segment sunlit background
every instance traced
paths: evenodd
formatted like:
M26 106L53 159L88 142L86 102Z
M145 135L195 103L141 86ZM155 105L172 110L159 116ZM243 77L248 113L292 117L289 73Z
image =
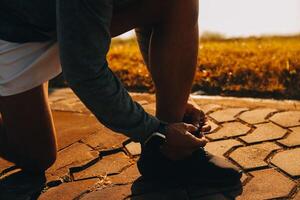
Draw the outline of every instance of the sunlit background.
M206 32L214 32L222 34L228 37L241 37L267 35L287 35L300 33L300 0L200 0L200 14L199 18L200 34ZM124 38L133 36L132 31L121 36Z

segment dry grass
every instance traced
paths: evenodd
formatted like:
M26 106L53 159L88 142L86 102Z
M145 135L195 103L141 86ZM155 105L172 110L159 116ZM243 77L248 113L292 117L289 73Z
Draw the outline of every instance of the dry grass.
M225 39L207 40L202 40L199 48L200 52L198 60L198 65L193 90L195 91L200 89L208 93L219 94L230 94L252 96L269 96L287 98L299 98L300 94L300 36L293 37L271 37L257 38L235 39L223 40ZM111 48L108 58L110 65L113 70L121 79L127 88L135 90L142 90L155 91L149 74L144 64L136 43L133 39L126 41L114 41Z
M198 65L193 87L193 91L201 90L207 93L212 94L267 97L300 99L300 36L292 37L267 37L259 38L231 39L227 40L218 38L214 39L206 39L201 41L199 58L198 59ZM120 40L115 40L112 44L111 49L108 55L108 60L111 68L123 82L126 87L132 91L147 91L154 92L154 87L149 73L143 61L136 42L133 40L124 41ZM62 85L62 80L52 82L52 85Z

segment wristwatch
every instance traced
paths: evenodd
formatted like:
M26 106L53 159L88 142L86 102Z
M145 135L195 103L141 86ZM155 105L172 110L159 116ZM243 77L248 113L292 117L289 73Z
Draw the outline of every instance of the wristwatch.
M144 143L144 145L147 145L149 142L150 141L154 139L158 141L159 143L163 143L166 139L166 131L168 124L168 123L162 121L161 120L158 128L157 131L156 131L149 136Z

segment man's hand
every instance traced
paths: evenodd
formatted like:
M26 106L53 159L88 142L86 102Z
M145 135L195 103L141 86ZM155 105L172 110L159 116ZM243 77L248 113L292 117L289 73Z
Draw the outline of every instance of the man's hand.
M184 117L183 122L192 124L197 127L202 129L199 131L204 132L208 132L211 130L211 126L207 123L207 119L203 111L198 108L197 105L193 105L192 103L188 103L186 107L186 109Z
M193 132L199 129L195 126L191 124L181 123L173 123L175 124L170 124L167 126L165 136L166 134L166 140L165 144L161 146L161 152L168 158L172 160L180 160L185 158L189 156L196 150L201 147L204 147L208 141L205 137L198 138L191 134Z
M196 131L205 132L210 132L211 126L207 124L207 119L203 111L202 111L196 106L191 103L187 103L186 109L183 121L185 123L177 123L168 125L166 132L166 142L161 148L162 153L168 158L172 160L181 160L189 156L196 150L201 147L204 147L208 141L202 133L197 137L192 134Z

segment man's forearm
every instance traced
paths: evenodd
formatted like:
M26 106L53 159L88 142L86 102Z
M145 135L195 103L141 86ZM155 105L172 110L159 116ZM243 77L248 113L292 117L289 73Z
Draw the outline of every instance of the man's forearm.
M57 18L58 16L58 40L60 48L61 62L64 75L70 86L84 103L95 115L103 124L115 131L124 133L135 141L143 142L150 134L158 128L160 122L157 118L146 113L141 106L132 100L128 93L118 79L109 68L106 61L106 55L110 45L110 37L109 28L112 15L113 6L111 0L92 1L90 0L60 0L58 3Z
M71 86L74 91L84 103L104 125L115 131L123 133L135 141L142 142L152 133L158 129L159 124L159 120L155 117L148 114L144 110L138 103L134 102L119 80L106 65L102 68L103 70L94 78L73 84Z

